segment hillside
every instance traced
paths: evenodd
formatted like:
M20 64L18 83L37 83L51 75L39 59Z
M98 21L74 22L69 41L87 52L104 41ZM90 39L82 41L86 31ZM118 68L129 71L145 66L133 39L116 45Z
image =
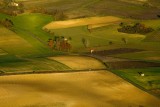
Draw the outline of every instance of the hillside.
M143 19L155 19L159 13L159 9L160 10L158 7L160 6L159 0L82 0L74 2L76 1L74 0L39 0L25 0L24 2L25 8L31 10L35 8L39 8L39 7L47 9L49 11L55 12L53 11L58 10L64 11L64 12L68 17L69 18L85 17L89 16L93 16L100 15L98 16L110 15L122 17L134 18ZM22 0L18 0L20 1Z
M35 50L36 51L32 45L28 42L22 38L20 37L15 33L9 30L4 27L0 26L0 33L1 31L0 39L1 37L0 42L0 49L3 49L1 50L5 49L5 51L11 54L32 54L30 52L32 51L30 50L34 50L32 52Z
M10 2L5 4L0 1L0 106L5 107L12 107L12 105L19 107L101 107L113 107L117 106L124 107L146 107L151 106L155 107L159 104L160 90L160 47L160 0L77 0L79 1L71 0L14 0L19 3Z

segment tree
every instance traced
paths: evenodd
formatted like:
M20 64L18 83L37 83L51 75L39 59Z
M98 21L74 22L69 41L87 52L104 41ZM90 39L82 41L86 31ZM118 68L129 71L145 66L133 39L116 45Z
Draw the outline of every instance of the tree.
M82 42L85 48L87 48L89 45L89 41L84 38L82 38Z
M119 25L119 26L123 27L125 25L122 21Z
M48 45L52 50L54 46L54 42L53 39L49 39L48 44Z
M21 1L21 3L19 3L19 9L21 13L24 13L24 5Z
M114 43L111 41L109 41L109 45L112 45Z
M67 39L72 40L72 38L70 37Z
M71 44L67 42L66 45L66 50L69 51L71 50Z
M123 43L124 42L126 45L127 43L127 42L126 38L123 38L121 39Z

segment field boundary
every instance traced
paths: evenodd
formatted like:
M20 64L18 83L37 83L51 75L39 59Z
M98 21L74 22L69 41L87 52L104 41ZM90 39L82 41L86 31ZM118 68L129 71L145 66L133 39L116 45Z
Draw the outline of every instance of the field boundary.
M38 71L24 72L6 72L0 71L0 76L9 76L20 75L24 75L37 74L45 74L58 73L71 73L84 72L94 72L106 70L108 69L84 69L82 70L71 70L57 71Z
M124 77L122 75L120 75L117 73L113 71L114 69L111 68L107 65L107 63L103 61L103 60L97 57L97 55L95 55L93 56L88 54L88 55L86 55L86 56L89 56L98 60L101 61L107 67L107 71L109 71L117 76L130 83L129 83L142 90L142 91L144 91L150 94L150 95L152 95L160 99L160 96L157 95L157 94L153 93L150 91L142 87L143 87ZM137 61L141 61L141 60L137 60ZM85 55L84 55L85 56ZM128 59L129 60L129 59Z

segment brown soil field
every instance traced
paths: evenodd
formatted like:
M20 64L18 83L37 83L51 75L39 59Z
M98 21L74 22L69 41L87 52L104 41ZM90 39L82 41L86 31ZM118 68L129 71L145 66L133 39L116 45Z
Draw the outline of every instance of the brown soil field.
M157 98L139 89L115 75L111 73L106 71L101 71L97 72L93 71L91 72L68 73L52 74L42 74L28 75L10 76L6 76L0 77L0 107L160 107L160 99Z
M92 54L103 56L117 54L122 54L127 53L140 52L145 50L136 49L128 48L119 48L117 49L104 50L100 51L96 51Z
M139 61L120 61L116 62L109 62L105 63L110 67L108 68L115 69L127 69L136 68L140 68L155 67L160 67L160 63L153 62Z

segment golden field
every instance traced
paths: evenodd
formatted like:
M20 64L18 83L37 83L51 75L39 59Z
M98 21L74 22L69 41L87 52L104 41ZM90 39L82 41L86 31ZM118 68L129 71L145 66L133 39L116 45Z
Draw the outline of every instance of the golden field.
M114 23L118 21L121 21L122 19L117 17L111 16L107 16L103 17L92 17L86 18L74 19L63 21L55 21L50 23L45 26L44 25L44 30L45 28L48 29L59 29L64 28L75 27L79 26L92 25L97 25L101 24L99 25L104 24L102 25L107 24L109 24Z
M49 57L49 59L55 60L66 65L71 68L75 70L79 70L92 69L104 69L106 68L105 65L104 65L99 61L94 59L94 58L82 56L58 56L56 57Z
M26 75L12 76L8 76L0 77L0 106L3 107L139 107L140 105L144 107L159 107L160 103L159 99L139 89L127 82L115 75L107 71L100 71L98 72L95 71L91 72L68 73L52 74L44 74Z

